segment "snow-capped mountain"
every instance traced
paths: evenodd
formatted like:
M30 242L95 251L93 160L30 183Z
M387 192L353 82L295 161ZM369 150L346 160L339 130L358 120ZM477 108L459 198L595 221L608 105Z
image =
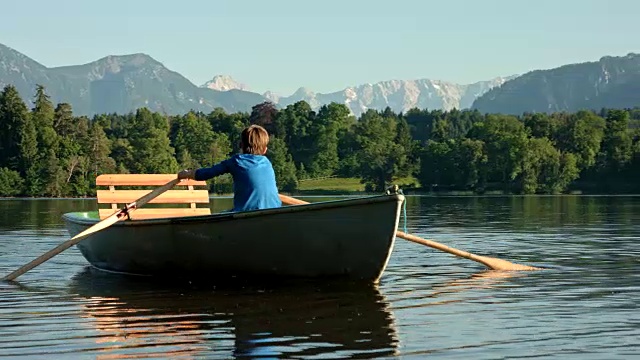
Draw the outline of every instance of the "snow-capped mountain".
M445 110L469 108L475 99L494 87L502 85L506 81L514 77L500 77L490 80L464 85L438 80L423 79L415 80L392 80L355 86L331 93L317 93L308 88L302 87L289 96L282 96L270 91L265 92L262 96L280 107L285 107L296 102L303 100L316 110L323 105L333 102L342 103L348 106L353 114L358 116L368 109L382 110L388 106L395 112L406 111L413 108L441 109ZM246 89L243 85L228 76L219 75L206 84L215 83L217 90Z
M438 80L423 79L415 80L392 80L350 87L340 91L326 94L316 93L305 88L301 88L289 97L279 97L270 95L272 99L276 100L277 104L283 107L301 100L307 101L314 109L331 102L344 103L349 107L354 115L358 116L368 109L382 110L388 106L395 112L406 111L412 108L450 110L454 108L460 109L469 108L475 99L494 87L499 86L513 77L501 77L490 80L464 85Z
M215 75L213 79L206 82L200 87L221 91L225 91L237 89L237 90L250 91L249 87L244 84L237 81L228 75Z

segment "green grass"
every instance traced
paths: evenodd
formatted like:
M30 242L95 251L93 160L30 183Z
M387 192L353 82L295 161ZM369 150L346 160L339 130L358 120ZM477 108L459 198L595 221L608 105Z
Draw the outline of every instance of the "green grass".
M298 191L303 192L327 192L331 193L340 192L365 192L365 185L360 182L360 178L326 178L324 179L314 179L301 181L299 182ZM398 184L401 188L414 187L420 186L418 182L414 177L409 177L405 178L401 178L394 180L393 184Z
M313 179L301 181L299 183L298 190L303 191L316 191L320 190L335 191L364 191L364 184L360 183L360 178L327 178L325 179Z

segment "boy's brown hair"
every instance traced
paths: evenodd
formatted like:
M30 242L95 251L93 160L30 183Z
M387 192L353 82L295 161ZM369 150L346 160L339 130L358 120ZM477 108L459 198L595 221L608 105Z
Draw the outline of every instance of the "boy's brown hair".
M269 135L267 131L262 127L258 125L251 125L243 130L241 134L241 147L243 153L248 154L263 155L266 151L267 146L269 142Z

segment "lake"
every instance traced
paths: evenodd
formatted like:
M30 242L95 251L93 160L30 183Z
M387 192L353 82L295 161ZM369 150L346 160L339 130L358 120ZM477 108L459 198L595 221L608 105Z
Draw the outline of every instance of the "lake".
M620 359L640 357L640 196L547 196L415 197L407 197L407 232L467 251L548 269L531 272L489 272L481 264L400 239L378 286L348 286L336 283L258 284L162 284L93 270L74 246L18 278L18 283L0 283L0 357L97 359L132 358L197 358L218 359L241 358L394 358L500 359L509 358ZM95 199L21 200L0 199L0 276L5 275L69 238L60 217L64 212L96 209ZM226 209L232 204L229 198L211 200L214 211Z

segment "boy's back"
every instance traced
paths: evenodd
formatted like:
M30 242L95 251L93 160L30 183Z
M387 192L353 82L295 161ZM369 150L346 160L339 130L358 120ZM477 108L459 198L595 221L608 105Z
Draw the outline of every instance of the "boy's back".
M197 170L195 174L195 180L204 180L209 178L227 173L231 174L233 178L234 202L234 211L243 211L279 207L283 204L279 198L274 171L271 163L267 157L263 155L245 154L238 154L209 168L202 168Z
M229 172L233 178L234 200L234 211L244 211L280 207L282 203L279 197L274 170L272 164L266 156L269 135L263 127L256 125L252 125L242 131L240 144L243 153L234 156L210 167L197 169L196 171L188 170L181 171L178 175L178 179L193 178L197 180L206 180Z

